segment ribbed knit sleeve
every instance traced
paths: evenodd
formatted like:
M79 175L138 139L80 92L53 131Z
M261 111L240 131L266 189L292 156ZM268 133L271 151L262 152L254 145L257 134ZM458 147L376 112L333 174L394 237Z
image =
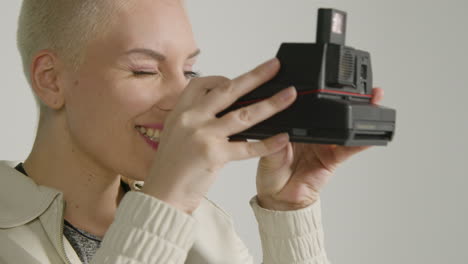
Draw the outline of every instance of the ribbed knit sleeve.
M104 264L109 263L115 264L160 263L175 264L184 263L195 239L195 226L196 222L193 217L184 213L153 197L139 192L131 191L126 194L122 200L118 208L115 219L105 236L100 248L93 259L92 263L98 264Z
M324 236L321 218L320 200L316 202L312 205L303 209L292 211L275 211L264 209L258 205L257 197L253 197L250 202L258 222L263 252L263 263L266 264L329 264L324 245Z

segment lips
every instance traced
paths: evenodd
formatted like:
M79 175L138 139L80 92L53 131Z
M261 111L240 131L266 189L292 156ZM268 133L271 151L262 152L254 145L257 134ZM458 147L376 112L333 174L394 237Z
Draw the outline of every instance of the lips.
M158 142L159 140L160 135L163 128L163 126L159 124L155 124L151 125L144 125L140 126L140 125L135 126L135 128L140 134L154 142Z
M163 124L147 124L143 125L136 125L135 128L142 138L152 149L157 150L159 143L159 138L163 129Z

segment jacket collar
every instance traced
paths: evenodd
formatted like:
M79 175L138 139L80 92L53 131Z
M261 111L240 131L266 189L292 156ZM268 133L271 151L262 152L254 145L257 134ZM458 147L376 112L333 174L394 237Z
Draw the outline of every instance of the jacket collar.
M42 215L49 207L55 199L59 197L62 198L62 193L57 190L44 186L39 186L30 178L17 171L14 167L17 163L2 161L0 161L0 176L2 183L0 189L0 228L12 228L26 224Z
M14 162L0 161L0 178L3 183L0 188L0 228L14 228L28 223L36 219L39 219L49 239L62 259L64 263L82 263L70 244L63 236L63 211L65 206L62 192L49 187L37 185L32 179L17 171L14 167L19 162Z
M37 185L31 178L26 176L18 171L14 167L20 162L0 161L0 180L2 183L0 187L0 228L12 228L26 224L44 214L53 202L58 198L58 202L54 204L59 206L62 211L64 206L63 197L63 193L55 189L49 187ZM143 181L122 182L125 190L140 190L143 184ZM59 216L63 216L63 212L56 212Z

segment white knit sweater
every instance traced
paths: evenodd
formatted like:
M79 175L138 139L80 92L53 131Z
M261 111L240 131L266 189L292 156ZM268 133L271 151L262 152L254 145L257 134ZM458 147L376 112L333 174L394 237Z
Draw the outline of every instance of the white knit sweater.
M192 216L188 215L169 205L155 198L136 191L127 192L120 204L114 221L105 236L100 248L93 259L93 263L132 264L148 263L229 264L240 264L253 263L253 259L233 228L232 220L222 210L206 198ZM63 194L57 190L35 184L34 181L13 169L11 164L0 162L0 177L3 183L0 187L0 263L20 263L24 264L43 263L81 263L63 234L63 213L64 205ZM263 263L268 264L278 263L285 264L325 264L329 263L325 254L319 202L300 210L283 212L266 210L260 207L254 197L250 203L258 222L263 252Z

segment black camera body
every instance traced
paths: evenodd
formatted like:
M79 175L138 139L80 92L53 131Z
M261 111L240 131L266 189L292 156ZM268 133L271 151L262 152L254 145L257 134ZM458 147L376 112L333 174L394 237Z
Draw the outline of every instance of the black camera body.
M263 139L282 132L288 132L291 142L299 142L325 144L334 144L351 146L362 145L386 145L393 137L395 126L396 110L371 104L372 92L372 71L370 55L368 52L345 46L346 24L346 13L335 9L319 9L318 16L316 43L282 43L277 56L281 63L281 68L278 74L271 80L241 98L220 115L268 98L277 92L289 86L295 86L298 93L296 101L287 109L241 133L231 136L232 139Z

